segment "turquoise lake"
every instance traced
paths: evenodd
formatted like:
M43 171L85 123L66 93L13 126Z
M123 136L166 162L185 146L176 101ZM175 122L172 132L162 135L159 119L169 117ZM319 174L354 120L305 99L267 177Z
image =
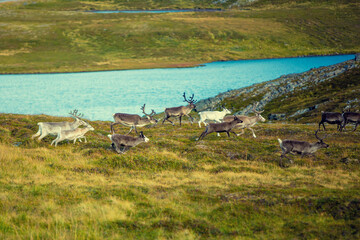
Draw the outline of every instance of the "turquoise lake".
M274 79L286 74L303 72L315 67L326 66L353 59L355 55L339 55L335 56L328 56L274 59L229 61L208 63L198 67L190 68L179 68L111 71L74 73L0 75L0 113L45 114L59 116L66 116L69 111L76 108L84 114L86 118L93 120L112 120L112 114L117 112L142 114L140 107L146 102L146 111L150 112L152 108L157 112L162 112L164 108L185 105L182 95L184 91L189 95L193 92L197 100L215 96L219 93Z

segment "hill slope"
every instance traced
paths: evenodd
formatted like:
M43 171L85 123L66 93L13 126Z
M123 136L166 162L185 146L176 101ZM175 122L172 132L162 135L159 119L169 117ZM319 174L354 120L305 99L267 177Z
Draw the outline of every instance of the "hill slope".
M339 112L351 110L355 111L360 109L360 63L353 60L327 67L316 68L303 73L297 74L284 75L277 79L243 88L222 93L215 97L199 101L197 105L198 111L217 108L222 105L240 114L249 114L252 110L254 103L259 102L258 108L264 109L263 115L273 119L277 118L303 122L319 122L320 111L335 111Z

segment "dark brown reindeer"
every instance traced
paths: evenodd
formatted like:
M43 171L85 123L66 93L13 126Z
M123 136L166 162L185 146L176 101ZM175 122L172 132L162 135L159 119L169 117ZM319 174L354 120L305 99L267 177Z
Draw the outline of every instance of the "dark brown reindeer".
M199 140L203 139L205 136L211 133L215 132L219 133L222 132L226 132L229 138L230 136L230 132L236 135L237 134L233 131L232 130L238 123L242 123L243 121L235 116L233 116L233 121L229 122L215 123L209 123L206 127L205 131L202 133L198 139Z
M113 114L113 117L115 122L111 124L111 130L110 128L111 133L115 133L114 130L114 125L121 124L125 126L131 127L129 132L126 134L128 134L134 129L137 134L138 134L136 127L142 127L151 124L157 124L157 120L152 117L156 114L154 110L149 114L145 114L145 103L141 108L142 112L144 113L146 117L140 117L139 115L135 114L117 113Z
M327 148L330 146L322 141L326 136L322 137L324 138L319 138L317 134L318 130L316 131L315 132L315 136L318 140L318 141L314 143L310 143L305 141L292 140L286 139L282 141L281 139L278 139L280 146L282 150L280 165L281 167L285 167L282 160L284 156L285 157L291 162L289 163L293 163L293 161L285 155L289 153L293 154L294 153L301 154L301 156L312 154L313 155L319 149L323 148Z
M323 126L324 132L326 129L324 123L327 122L325 123L333 124L337 124L337 130L341 131L341 127L343 122L343 117L341 113L335 112L322 112L321 119L320 123L319 121L319 126L318 130L320 131L321 124Z
M341 127L341 131L345 130L345 126L349 123L354 123L355 125L354 129L352 130L355 131L357 127L357 126L360 122L360 113L354 112L346 112L342 114L344 121L343 120L343 125Z
M171 121L168 119L171 117L179 117L180 127L181 125L181 118L184 116L186 116L190 118L191 122L192 125L193 121L193 118L189 115L192 110L196 111L196 107L194 103L197 101L192 99L194 98L194 93L189 99L189 101L186 97L185 92L183 93L184 101L190 103L186 106L182 106L169 108L165 108L165 117L162 123L163 125L166 119L168 121L174 126L175 124Z
M134 137L125 135L115 134L111 135L109 134L108 136L111 141L112 141L112 145L111 145L116 152L120 154L126 153L125 152L125 151L132 147L134 147L139 144L144 142L148 142L149 140L143 133L141 130L139 137ZM122 150L120 149L123 148Z

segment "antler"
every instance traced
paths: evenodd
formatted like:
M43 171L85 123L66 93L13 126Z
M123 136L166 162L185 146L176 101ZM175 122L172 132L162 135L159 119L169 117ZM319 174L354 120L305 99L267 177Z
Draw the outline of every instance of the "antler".
M321 141L327 137L327 133L323 138L319 138L317 134L318 132L318 130L316 130L315 133L315 137L320 141Z
M84 114L80 113L78 115L78 111L79 110L75 109L74 110L69 112L69 114L75 117L76 118L81 118L85 115Z
M156 114L156 113L152 108L152 112L149 114L148 115L145 111L145 103L141 108L142 112L147 116L151 118L152 116Z
M256 111L257 105L258 107L259 102L256 102L256 103L253 108L253 112L257 113L258 114L262 114L260 113L264 112L264 110L262 111Z
M187 100L185 92L183 93L184 101L185 101L189 103L189 104L194 103L198 100L193 100L194 96L194 94L192 94L192 96L188 99L190 100Z

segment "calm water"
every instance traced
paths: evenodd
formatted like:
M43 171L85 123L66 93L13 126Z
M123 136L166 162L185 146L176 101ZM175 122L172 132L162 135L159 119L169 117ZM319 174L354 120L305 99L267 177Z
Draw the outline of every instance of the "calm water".
M86 118L93 120L112 120L112 114L117 112L141 114L140 107L146 102L147 113L152 109L158 112L163 111L165 107L179 106L184 104L182 95L184 91L189 95L193 92L197 100L214 96L221 92L246 86L265 81L274 79L284 74L303 72L315 67L326 66L352 59L354 55L337 56L252 60L247 60L209 63L199 67L191 68L183 68L113 71L80 73L0 75L0 113L45 114L59 116L66 116L69 111L76 108L85 114Z

